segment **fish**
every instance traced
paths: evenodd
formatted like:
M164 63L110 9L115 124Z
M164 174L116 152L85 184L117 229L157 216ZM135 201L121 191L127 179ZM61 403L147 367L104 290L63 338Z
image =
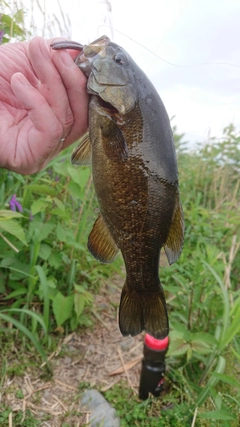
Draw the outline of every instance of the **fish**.
M184 238L184 221L178 182L178 169L172 131L169 118L163 103L157 91L146 75L123 48L110 40L107 36L103 36L84 47L76 42L64 41L55 43L52 47L56 49L70 48L80 50L75 62L87 78L87 90L90 95L89 112L89 130L73 153L71 161L75 165L92 165L92 175L100 213L93 226L88 239L88 249L95 258L103 263L111 263L120 250L124 261L126 272L126 278L121 295L119 309L119 327L123 336L134 336L144 331L157 339L164 339L169 334L169 324L167 307L163 289L159 276L159 263L161 250L163 249L170 265L178 259L182 251Z

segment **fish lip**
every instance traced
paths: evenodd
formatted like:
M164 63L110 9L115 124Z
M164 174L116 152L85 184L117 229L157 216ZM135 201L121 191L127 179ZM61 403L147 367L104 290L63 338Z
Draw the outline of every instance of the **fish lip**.
M105 57L106 53L106 49L110 42L111 42L109 38L106 36L102 36L90 44L83 46L82 50L75 60L76 65L80 68L83 73L84 73L88 78L92 70L94 69L94 65L93 65L97 58Z
M90 73L91 73L92 69L93 62L95 58L95 56L87 58L84 54L85 53L81 53L76 57L75 62L76 64L79 68L86 76L87 77L89 77Z

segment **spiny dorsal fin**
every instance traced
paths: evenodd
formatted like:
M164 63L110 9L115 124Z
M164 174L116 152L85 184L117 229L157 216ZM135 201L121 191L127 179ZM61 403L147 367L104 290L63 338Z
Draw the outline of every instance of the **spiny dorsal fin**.
M101 214L97 219L89 236L88 241L88 248L91 253L95 258L103 263L111 263L117 255L118 248L107 227Z
M183 245L184 237L184 223L183 212L180 200L178 199L175 210L173 216L172 221L167 240L164 246L164 249L170 265L174 263L179 257L181 253Z
M87 165L91 164L92 160L92 156L91 143L88 131L82 138L81 137L80 143L74 151L71 158L71 161L73 165Z

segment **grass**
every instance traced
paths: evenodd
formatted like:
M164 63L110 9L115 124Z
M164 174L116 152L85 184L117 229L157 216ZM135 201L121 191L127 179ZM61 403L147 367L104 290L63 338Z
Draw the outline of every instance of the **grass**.
M238 427L240 423L240 240L239 213L240 187L240 135L231 124L223 130L222 138L212 140L191 153L184 148L183 135L174 134L178 155L180 186L186 225L184 250L179 261L169 268L161 266L160 275L167 298L171 328L169 352L166 359L167 367L165 390L160 398L141 402L126 383L118 384L105 393L105 397L117 410L123 427L145 426L156 427ZM7 378L21 376L31 366L35 370L57 346L59 338L72 331L89 327L93 322L91 311L93 296L98 291L101 280L111 277L121 266L120 258L111 266L102 266L93 259L86 249L87 236L96 217L97 205L91 180L91 171L87 168L73 168L69 163L70 152L66 151L49 165L46 170L32 177L25 177L6 171L1 171L0 182L0 305L1 387ZM10 16L2 14L1 23L4 33L3 43L13 39L22 40L28 34L24 26L24 14L17 6ZM35 427L41 425L30 410L12 412L12 408L0 406L0 426L7 427L12 424L16 426ZM14 212L9 209L9 203L15 194L23 212ZM64 427L74 424L66 418L61 422ZM49 379L49 372L45 369L42 373ZM17 398L22 399L20 388L17 392Z
M120 416L122 426L178 426L183 425L237 427L240 423L240 281L240 238L239 215L240 185L240 136L231 124L224 129L222 138L214 140L191 153L184 148L183 136L175 134L179 167L180 187L186 224L184 249L179 261L171 267L161 267L160 276L167 298L171 328L169 353L166 360L168 368L165 394L160 398L141 402L125 384L116 385L104 395L115 406ZM120 257L112 266L99 265L86 250L87 239L98 210L89 167L75 168L69 164L70 149L49 164L47 169L32 177L25 177L3 170L0 177L0 329L2 382L6 375L22 375L25 365L21 357L21 351L37 349L38 357L46 361L47 355L56 345L55 334L63 335L92 325L92 307L93 295L98 292L101 280L111 277L122 266ZM10 368L7 363L14 339L21 343L19 359L15 366ZM7 407L0 412L1 425L8 425L11 411ZM31 413L26 412L24 426L38 426ZM22 414L20 410L14 416L14 425L22 425ZM22 206L21 212L8 209L13 200ZM21 38L20 30L16 24L14 30Z

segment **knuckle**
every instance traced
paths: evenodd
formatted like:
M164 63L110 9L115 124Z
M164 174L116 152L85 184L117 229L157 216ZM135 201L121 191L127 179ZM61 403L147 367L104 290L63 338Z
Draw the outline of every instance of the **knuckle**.
M68 129L72 127L74 122L74 117L72 111L70 110L65 113L63 118L62 121L64 129Z

